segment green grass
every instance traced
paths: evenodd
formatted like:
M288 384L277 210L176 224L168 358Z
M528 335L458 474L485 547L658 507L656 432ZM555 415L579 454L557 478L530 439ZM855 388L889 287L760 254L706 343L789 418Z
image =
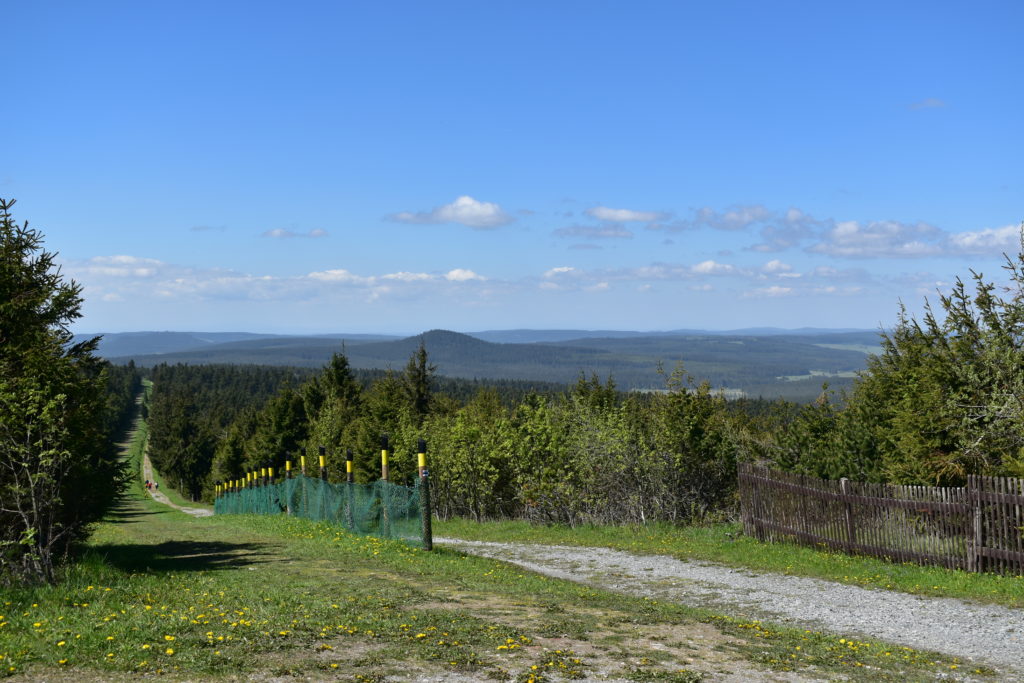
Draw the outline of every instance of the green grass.
M148 424L143 420L139 419L134 430L130 434L130 443L126 451L126 457L134 473L133 481L131 485L132 489L145 493L144 480L142 473L142 458L148 436ZM163 492L173 504L185 507L202 508L212 508L212 506L199 502L193 502L185 498L172 486L168 485L166 481L154 467L153 472L153 481L159 484L159 491ZM144 378L143 383L143 401L148 404L153 388L153 381Z
M282 516L221 516L198 519L153 502L140 486L133 486L117 509L97 529L82 560L69 567L60 585L5 590L0 599L0 674L22 679L133 680L140 675L168 674L172 680L302 677L370 681L463 673L475 678L535 682L581 677L616 677L639 681L693 681L723 673L742 678L760 677L764 670L804 670L818 676L856 680L930 680L961 667L956 659L878 642L736 619L704 610L621 595L535 574L505 563L440 548L430 553L400 542L353 535L335 526ZM127 457L138 460L145 434L139 429L126 449ZM556 531L518 527L521 534L548 542ZM594 540L623 538L618 530L590 529L587 538ZM511 528L465 525L462 530L490 531L505 539ZM458 532L457 524L443 524L444 533Z
M830 580L838 582L917 594L966 599L1012 607L1024 607L1024 577L983 574L891 562L869 557L851 556L827 550L782 543L765 543L743 535L740 525L733 524L681 527L664 524L639 527L534 525L524 522L492 522L476 523L465 519L434 522L434 533L438 536L450 536L472 540L509 541L613 548L643 554L660 554L682 559L706 560L736 567Z
M73 566L60 586L6 591L0 602L0 671L32 678L49 678L68 668L77 679L124 679L142 673L166 673L180 678L260 676L340 676L364 681L417 673L469 672L474 677L524 681L609 673L634 680L696 680L716 667L787 670L806 668L868 680L927 680L960 664L955 659L874 642L858 642L838 636L737 620L702 610L620 595L534 574L511 565L443 549L428 552L400 542L357 536L326 524L284 517L224 516L198 520L134 494L97 531L85 559ZM654 651L647 646L658 639L664 649ZM722 658L709 669L706 659L712 656Z

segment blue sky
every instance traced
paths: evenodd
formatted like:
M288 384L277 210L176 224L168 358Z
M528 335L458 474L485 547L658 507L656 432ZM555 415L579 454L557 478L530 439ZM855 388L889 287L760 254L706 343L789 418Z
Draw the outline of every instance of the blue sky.
M1024 52L1019 48L1024 6L1021 2L548 2L174 2L17 3L6 7L0 196L18 199L15 216L42 230L68 275L84 285L86 302L77 331L178 330L413 333L437 327L466 331L501 328L726 329L753 326L875 327L893 323L900 299L913 309L973 267L998 280L1002 252L1016 253L1024 208Z

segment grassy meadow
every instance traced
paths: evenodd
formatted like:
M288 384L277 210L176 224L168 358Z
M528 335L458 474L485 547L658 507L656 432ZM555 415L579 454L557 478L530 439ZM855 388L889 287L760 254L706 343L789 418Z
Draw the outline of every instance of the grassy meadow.
M440 548L430 553L401 542L357 536L326 524L285 517L225 516L197 519L153 502L138 485L96 530L82 560L70 567L60 586L5 591L0 599L0 675L16 680L133 680L141 675L175 680L297 677L361 681L397 679L544 681L610 677L638 681L693 681L727 675L749 678L769 672L803 671L811 676L855 680L933 680L936 676L962 673L959 660L890 644L737 619L703 610L616 594L538 575L508 564ZM643 533L596 529L577 531L445 522L442 533L534 540L604 544L636 539L632 550L673 554L689 552L663 528ZM691 549L734 545L714 530L685 532L711 535ZM143 432L137 431L130 452L135 459L141 453Z

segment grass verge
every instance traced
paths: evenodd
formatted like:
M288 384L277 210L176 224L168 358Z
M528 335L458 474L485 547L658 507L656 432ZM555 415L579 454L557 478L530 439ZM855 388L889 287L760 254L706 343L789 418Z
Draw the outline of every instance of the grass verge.
M696 681L707 675L754 676L766 669L862 680L932 680L939 673L959 673L959 661L927 652L756 622L744 622L702 610L620 595L534 574L504 563L441 549L429 553L403 543L353 535L331 525L283 517L236 516L195 519L134 493L96 533L87 555L58 586L7 591L0 600L0 673L32 679L119 680L156 672L180 679L303 676L367 681L428 675L527 682L605 676L639 680Z
M680 559L697 559L756 570L818 578L844 583L916 594L958 598L1013 607L1024 607L1024 577L974 573L890 562L870 557L849 556L825 549L818 549L782 543L764 543L743 535L738 524L680 527L664 524L656 524L640 527L534 525L524 522L477 522L456 519L434 522L434 535L456 537L471 540L508 541L612 548L642 554L668 555Z

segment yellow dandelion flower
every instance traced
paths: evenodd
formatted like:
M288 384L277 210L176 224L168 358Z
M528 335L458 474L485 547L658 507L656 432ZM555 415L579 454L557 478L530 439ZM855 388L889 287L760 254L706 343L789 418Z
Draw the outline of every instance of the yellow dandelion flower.
M165 654L169 655L173 655L175 651L174 650L173 648L168 648L165 650Z
M165 641L173 641L175 640L175 636L171 635L165 635L164 637Z

